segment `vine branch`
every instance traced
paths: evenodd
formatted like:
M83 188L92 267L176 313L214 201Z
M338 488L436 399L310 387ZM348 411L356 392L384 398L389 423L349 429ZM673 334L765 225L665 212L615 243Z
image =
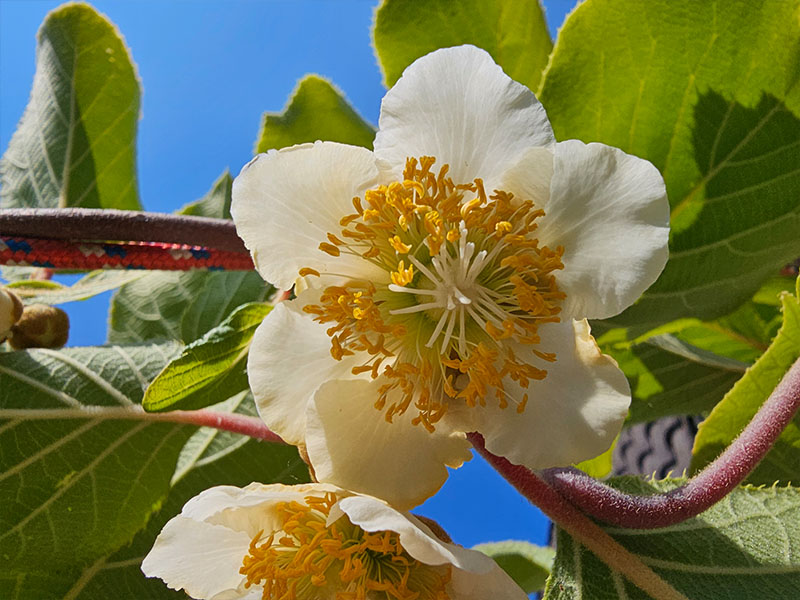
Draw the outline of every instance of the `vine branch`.
M685 596L662 578L636 556L627 550L545 482L525 467L512 464L505 458L494 455L486 449L483 436L474 432L467 436L479 454L523 495L575 539L594 553L611 568L620 573L645 592L657 600L688 600Z
M96 406L86 406L50 409L0 409L0 418L5 419L43 420L82 419L125 420L138 420L158 422L171 422L212 428L237 433L268 442L285 443L280 436L269 430L260 418L234 413L227 413L204 409L187 411L181 410L157 413L147 412L139 405L118 407Z
M63 209L47 208L15 208L0 210L0 231L3 235L64 240L99 241L131 241L173 243L207 247L236 252L248 252L237 234L232 220L170 214L109 209L70 208Z
M793 365L747 426L725 451L683 486L662 494L644 496L630 495L613 488L574 468L549 469L543 472L544 479L562 496L593 517L621 527L644 529L663 527L678 523L701 513L720 500L741 483L765 456L800 407L800 358Z

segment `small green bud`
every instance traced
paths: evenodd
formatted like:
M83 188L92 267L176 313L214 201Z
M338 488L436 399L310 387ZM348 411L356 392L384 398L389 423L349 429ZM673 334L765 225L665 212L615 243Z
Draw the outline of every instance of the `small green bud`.
M60 348L67 342L69 331L69 320L67 314L59 308L42 304L36 304L25 307L21 317L11 329L10 344L14 349L19 350L29 348Z
M23 305L19 298L12 292L3 287L0 287L0 344L10 335L11 328L20 318L23 312Z

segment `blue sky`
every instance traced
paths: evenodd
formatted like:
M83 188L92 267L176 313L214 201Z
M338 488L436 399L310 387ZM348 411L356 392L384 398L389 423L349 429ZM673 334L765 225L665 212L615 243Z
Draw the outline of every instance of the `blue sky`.
M263 111L281 112L298 80L307 73L316 73L331 79L366 120L377 123L380 100L385 90L371 45L370 27L376 2L371 0L99 0L91 3L119 27L129 46L143 83L142 112L138 137L138 164L141 202L147 211L171 212L203 195L226 167L235 175L251 157ZM514 538L547 543L548 522L478 458L452 474L443 490L417 511L439 521L457 542L467 546L482 542ZM0 147L4 151L27 102L34 71L35 34L46 13L61 3L49 0L0 0ZM108 294L88 301L66 305L72 321L71 345L101 344L105 341L106 322L96 316L107 312ZM552 0L544 2L550 33L554 36L575 0Z

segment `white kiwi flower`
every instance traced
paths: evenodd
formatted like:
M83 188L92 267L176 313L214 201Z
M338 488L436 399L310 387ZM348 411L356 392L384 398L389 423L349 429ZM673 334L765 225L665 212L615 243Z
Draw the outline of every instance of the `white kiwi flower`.
M253 483L243 488L220 486L208 489L186 503L181 513L166 524L141 566L146 576L161 578L171 589L184 590L191 598L209 600L482 600L489 598L524 600L528 597L487 555L440 540L426 524L411 514L398 511L376 498L355 494L327 484L286 485Z
M668 257L669 209L662 176L651 163L606 145L573 140L556 142L544 109L531 91L508 77L486 52L470 45L434 51L413 63L383 99L374 150L329 142L306 144L258 155L234 181L232 211L236 226L263 278L285 290L295 285L296 299L278 304L255 333L249 355L248 376L263 421L288 442L305 447L318 479L384 498L400 508L410 508L435 492L448 476L446 466L457 467L471 456L465 432L481 432L488 450L533 469L577 463L606 451L621 428L631 399L627 380L612 358L600 353L586 320L612 317L631 305L661 273Z

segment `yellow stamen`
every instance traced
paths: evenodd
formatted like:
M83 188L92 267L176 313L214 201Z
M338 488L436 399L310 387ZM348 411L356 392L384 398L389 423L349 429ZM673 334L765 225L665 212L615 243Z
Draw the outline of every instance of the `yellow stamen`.
M335 246L331 244L326 242L319 243L319 249L327 253L332 256L336 257L340 256L340 250Z
M411 421L432 431L454 401L476 407L492 400L505 409L511 399L505 389L512 380L525 389L548 374L542 366L556 360L555 354L540 346L539 326L559 321L564 294L558 287L554 273L563 268L564 248L542 246L535 234L544 210L503 190L494 190L489 197L480 178L470 183L453 183L446 164L434 173L432 157L409 158L401 180L368 190L361 199L352 199L357 214L341 218L342 231L331 235L319 247L330 254L341 251L366 258L374 266L384 269L391 284L376 284L353 277L347 284L325 288L318 304L303 308L320 323L330 323L331 353L337 359L360 353L367 357L350 370L355 374L369 373L373 379L383 375L388 381L380 387L374 404L389 422L409 409L417 412ZM519 344L531 347L525 361L517 358L511 348ZM524 410L526 400L515 399L518 411Z
M396 252L400 254L406 254L410 251L411 247L410 245L403 243L399 236L396 235L390 238L389 237L389 242Z
M282 502L275 507L284 534L277 539L274 531L267 538L261 530L253 537L239 572L246 576L245 587L262 586L262 600L316 600L321 597L343 600L363 600L380 597L369 592L379 592L384 600L449 600L447 585L451 579L452 567L427 565L416 560L403 549L398 534L392 531L367 532L354 525L344 516L328 526L325 522L337 500L333 493L328 493L323 497L307 496L304 502Z

